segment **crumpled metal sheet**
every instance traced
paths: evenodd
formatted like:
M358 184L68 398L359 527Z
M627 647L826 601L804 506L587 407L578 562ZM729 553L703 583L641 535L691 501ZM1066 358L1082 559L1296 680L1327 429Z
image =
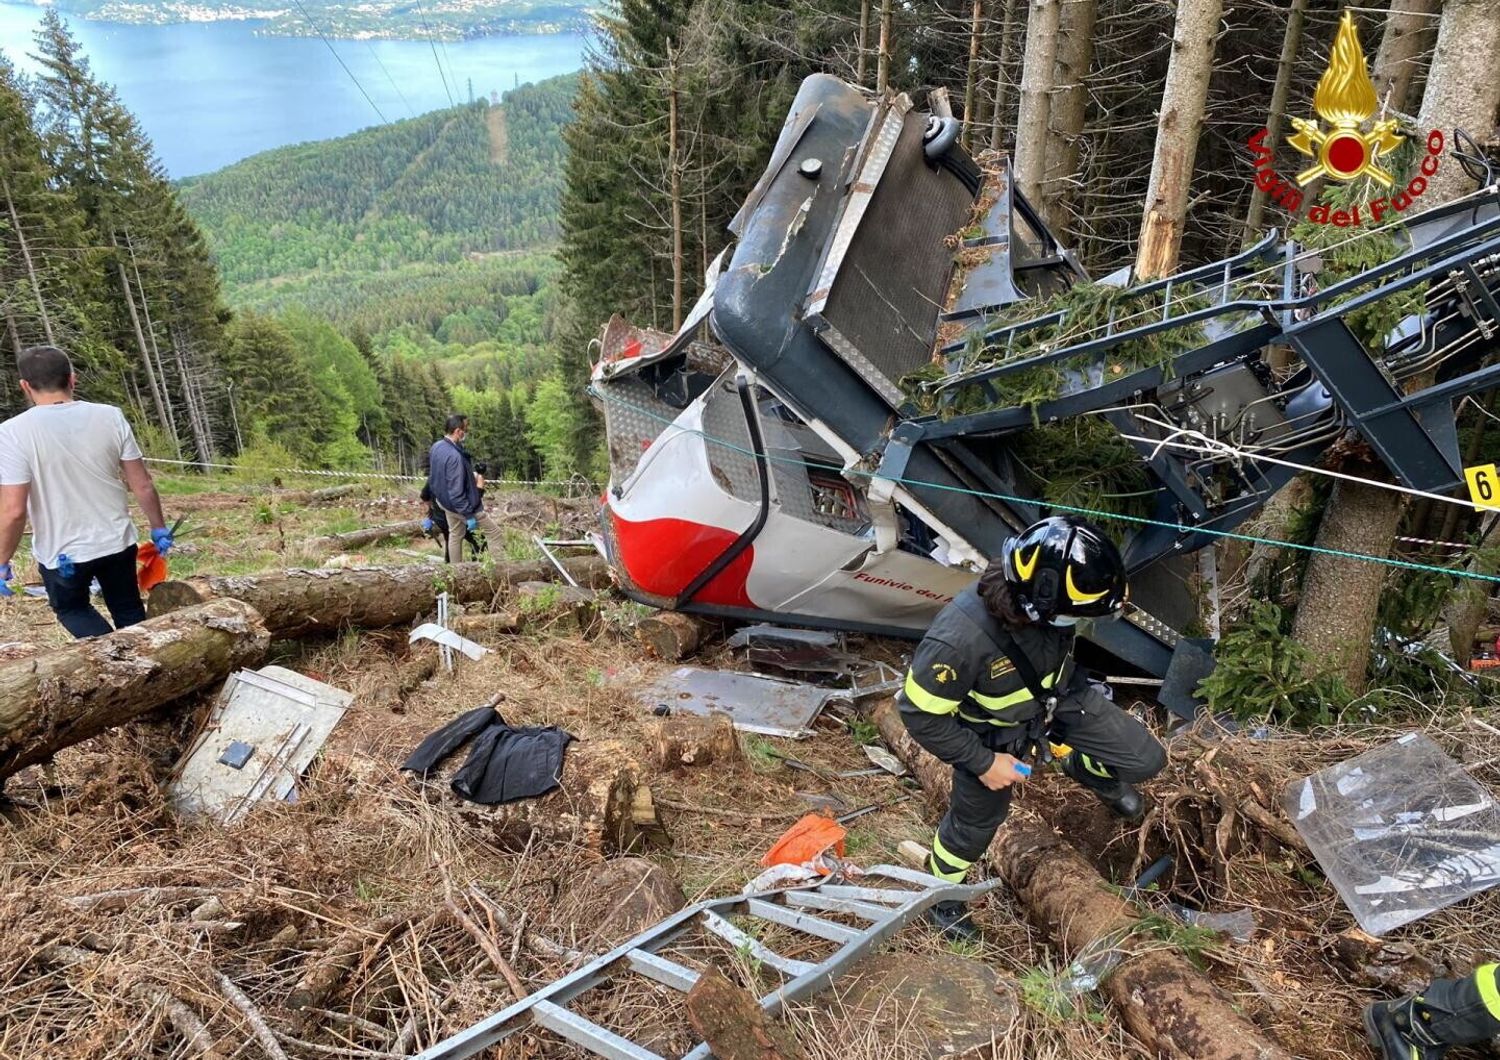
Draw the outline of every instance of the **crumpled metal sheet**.
M729 714L736 729L759 734L800 738L810 735L813 722L836 690L759 675L712 670L694 666L682 666L659 677L637 691L638 698L649 708L665 706L671 711L704 715L717 711Z

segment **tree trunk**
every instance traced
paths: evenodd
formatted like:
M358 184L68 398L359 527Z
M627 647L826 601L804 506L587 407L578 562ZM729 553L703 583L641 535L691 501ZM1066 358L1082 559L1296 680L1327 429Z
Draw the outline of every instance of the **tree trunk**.
M1439 128L1453 148L1453 129L1462 128L1483 144L1495 134L1497 109L1500 105L1500 80L1495 71L1496 56L1500 54L1500 0L1444 0L1436 44L1416 126L1423 132ZM1429 208L1470 193L1476 186L1449 155L1430 178L1422 205Z
M358 484L344 484L307 491L296 491L277 494L275 499L298 503L322 504L352 495L360 491L362 487Z
M1247 1018L1179 952L1157 945L1138 955L1128 954L1102 984L1126 1028L1152 1053L1175 1060L1290 1060L1290 1055ZM999 832L988 854L989 868L1001 875L1032 916L1067 953L1076 955L1098 939L1126 934L1140 915L1075 849L1042 824L1014 814ZM921 749L906 731L892 700L878 702L872 715L888 747L910 768L935 809L947 806L951 785L951 770Z
M1266 145L1275 151L1282 142L1282 132L1290 90L1296 64L1296 56L1302 36L1309 0L1292 0L1282 44L1266 127L1268 133ZM1246 220L1245 244L1252 243L1258 235L1262 226L1268 193L1257 185L1253 189Z
M618 741L579 740L570 744L565 754L559 788L543 796L500 805L482 805L459 798L449 787L450 776L466 758L455 754L426 789L427 796L451 807L467 824L483 831L504 849L524 849L533 835L539 840L566 843L606 854L628 851L646 840L650 830L660 829L648 789L627 747ZM649 820L642 820L641 806L648 807Z
M867 59L869 21L871 0L861 0L859 29L855 79L857 84L863 87L867 68L866 57Z
M1500 102L1500 80L1493 76L1494 55L1500 54L1500 0L1449 0L1443 5L1436 46L1417 123L1420 130L1440 129L1449 137L1456 126L1478 131L1481 140L1490 134ZM1356 689L1363 688L1384 565L1317 553L1309 558L1293 634L1311 649L1314 659L1336 661ZM1319 530L1317 544L1383 558L1389 555L1405 498L1394 491L1340 482L1333 494ZM1439 205L1473 191L1472 182L1450 156L1443 158L1422 199L1426 208Z
M707 1043L718 1060L804 1060L806 1054L786 1028L772 1020L749 991L732 983L716 968L709 966L698 978L685 998L688 1019L695 1032Z
M152 590L147 606L152 614L166 613L201 600L227 598L245 601L265 617L266 627L277 637L297 637L347 626L375 628L404 624L435 609L437 593L446 590L456 603L488 602L520 582L555 579L558 571L547 562L494 564L464 563L439 568L426 564L329 570L303 570L166 582ZM574 578L584 581L591 568L604 566L597 556L565 561Z
M669 41L668 48L669 79L668 114L668 150L667 157L672 234L673 309L672 314L672 330L674 334L680 329L682 320L684 268L682 191L678 139L678 54Z
M1392 0L1386 19L1385 28L1371 73L1382 114L1404 113L1408 105L1409 90L1415 76L1423 67L1432 45L1437 25L1438 0Z
M1041 204L1049 140L1051 99L1054 83L1057 41L1062 5L1061 0L1031 0L1027 25L1015 145L1015 172L1017 188L1034 204Z
M890 45L893 0L882 0L881 5L879 33L879 51L877 59L877 92L883 96L889 89Z
M36 270L25 235L11 192L8 179L0 172L0 191L4 196L22 260L37 307L40 321L47 344L55 345L56 341L38 279Z
M1341 676L1356 694L1364 689L1379 600L1388 569L1383 563L1345 558L1320 552L1310 556L1298 601L1292 636L1310 650L1310 662L1318 671L1331 670ZM1405 496L1380 486L1339 480L1335 486L1314 542L1318 549L1386 556L1393 542Z
M1050 122L1051 133L1047 141L1046 181L1041 202L1049 227L1060 239L1073 230L1072 202L1083 185L1079 171L1080 147L1085 126L1089 99L1087 80L1093 60L1096 0L1065 0L1062 7L1054 77L1055 83Z
M1443 618L1449 630L1450 643L1456 662L1467 667L1472 655L1479 628L1485 618L1494 582L1463 577L1444 605ZM1492 532L1500 515L1491 511L1485 513L1481 534L1486 546L1475 553L1465 566L1466 572L1494 577L1500 567L1500 555Z
M973 130L976 124L977 83L979 78L981 46L983 39L982 0L973 0L970 34L969 54L965 80L965 90L963 110L962 141L964 147L969 149Z
M636 626L637 639L649 654L656 658L671 661L678 661L693 653L699 645L708 626L705 621L680 612L661 611L641 619Z
M1009 100L1008 68L1012 61L1014 38L1012 29L1016 0L1005 0L1002 16L1000 46L995 69L995 82L989 146L993 150L1001 150L1003 143L1003 131Z
M257 612L238 600L218 600L139 624L99 638L81 640L32 657L0 663L0 781L27 765L47 761L58 751L187 694L215 684L239 668L256 664L269 648L270 637Z
M151 358L130 284L123 263L116 260L117 275L132 325L159 423L166 425L169 421L166 400L163 395L162 386ZM110 241L112 246L119 247L111 232ZM173 438L174 447L177 441Z
M423 534L422 520L418 519L376 527L308 539L302 547L310 553L334 552L355 549L393 537L411 537Z
M145 333L149 341L150 356L154 358L157 373L160 379L162 392L165 400L166 425L174 447L180 451L180 439L166 371L161 355L150 311L150 305L140 273L133 242L127 229L125 233L125 242L135 280L135 289L140 292L141 309L144 319Z
M1159 115L1153 163L1139 243L1135 273L1138 282L1170 275L1178 263L1199 136L1204 118L1215 45L1222 14L1222 0L1181 0L1178 6L1174 38Z
M723 765L737 761L742 757L738 738L729 714L716 712L709 715L677 714L661 720L657 728L655 745L657 762L662 769L670 770L690 766Z

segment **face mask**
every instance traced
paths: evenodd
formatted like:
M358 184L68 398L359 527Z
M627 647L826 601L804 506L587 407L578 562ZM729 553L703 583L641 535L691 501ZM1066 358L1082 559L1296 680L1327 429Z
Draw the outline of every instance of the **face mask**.
M1056 627L1071 627L1077 625L1081 620L1076 616L1060 616L1055 616L1050 620L1050 624Z

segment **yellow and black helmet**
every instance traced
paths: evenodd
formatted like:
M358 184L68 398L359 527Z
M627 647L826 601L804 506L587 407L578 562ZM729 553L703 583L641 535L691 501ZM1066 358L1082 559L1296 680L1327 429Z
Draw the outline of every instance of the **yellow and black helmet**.
M1091 523L1069 516L1053 516L1035 523L1006 542L1002 556L1004 573L1025 613L1035 621L1048 622L1115 616L1121 611L1128 593L1124 563L1114 543Z

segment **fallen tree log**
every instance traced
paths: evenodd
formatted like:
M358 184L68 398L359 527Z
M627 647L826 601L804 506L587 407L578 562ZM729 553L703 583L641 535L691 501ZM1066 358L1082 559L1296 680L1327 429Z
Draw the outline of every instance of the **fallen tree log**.
M689 1021L694 1030L711 1047L712 1055L722 1060L803 1060L807 1055L785 1027L772 1021L749 990L731 983L718 968L710 967L700 974L687 996L685 1004Z
M1141 917L1073 847L1039 821L1013 814L990 845L988 863L1069 956L1100 940L1118 938L1127 954L1100 987L1116 1007L1126 1028L1145 1046L1162 1056L1184 1060L1289 1060L1291 1055L1246 1017L1178 951L1158 945L1132 948L1129 937ZM871 715L888 747L909 767L934 806L947 806L952 772L925 751L908 734L893 701L886 699L876 705Z
M680 714L667 717L659 722L655 736L655 749L658 766L668 770L689 766L723 765L737 761L743 756L731 717L726 713L714 712L706 716Z
M661 611L638 620L635 635L647 652L654 657L669 661L680 661L693 653L704 639L708 626L706 622L681 612Z
M217 683L237 669L257 664L269 647L270 637L256 610L238 600L216 600L94 639L82 640L26 658L0 663L0 781L23 767L50 759L55 752L189 693Z
M661 828L639 767L624 744L617 741L577 740L568 746L558 788L545 795L499 805L483 805L460 798L450 787L452 773L462 764L467 755L454 754L428 782L424 791L429 799L447 805L469 825L486 833L505 849L523 849L534 834L537 840L568 843L608 854L627 851L651 839L651 832ZM643 819L643 807L651 819Z
M204 578L165 582L152 589L148 602L148 614L157 615L211 599L231 598L247 602L260 613L273 636L291 638L348 626L376 628L403 624L434 610L437 593L447 590L453 603L488 602L518 583L556 578L557 570L549 563L538 561L519 563L466 563L437 567L426 564L322 570L297 569L263 574ZM571 573L575 562L584 573L604 562L596 556L566 561Z
M303 548L310 553L334 552L360 548L390 538L409 538L423 534L422 520L415 519L402 522L313 538L306 541Z

